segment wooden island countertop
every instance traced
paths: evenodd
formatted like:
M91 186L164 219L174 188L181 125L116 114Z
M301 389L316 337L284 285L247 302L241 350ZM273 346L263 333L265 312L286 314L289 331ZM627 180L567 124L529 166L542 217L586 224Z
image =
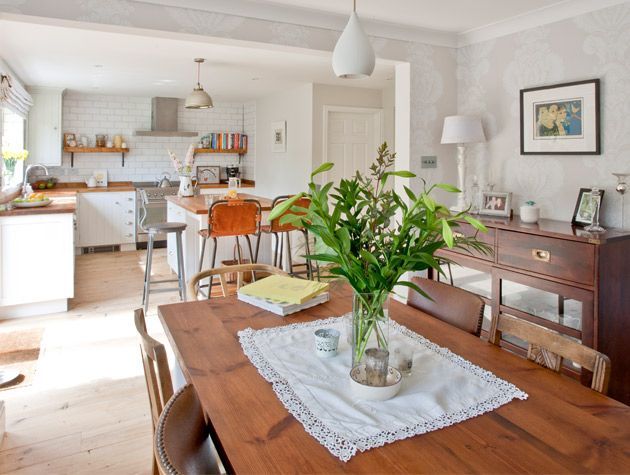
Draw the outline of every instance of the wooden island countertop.
M173 203L194 214L200 215L207 214L210 204L206 201L206 197L212 195L198 195L191 197L165 196L166 200ZM272 208L272 200L270 199L254 195L243 193L238 193L239 199L251 199L258 200L260 203L262 211L270 211Z

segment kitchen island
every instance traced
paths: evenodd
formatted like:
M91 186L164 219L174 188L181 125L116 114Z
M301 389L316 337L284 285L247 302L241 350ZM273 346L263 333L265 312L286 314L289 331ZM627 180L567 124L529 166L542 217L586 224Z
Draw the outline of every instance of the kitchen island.
M200 251L203 241L198 231L208 228L208 210L212 199L216 200L221 199L222 195L200 195L191 197L167 196L167 218L169 222L182 222L188 224L183 236L183 248L185 275L187 281L198 271ZM235 259L236 251L234 237L223 237L218 239L216 266L221 266L221 261ZM262 234L258 262L263 263L272 263L271 240L269 234ZM260 201L262 212L262 225L266 224L268 215L271 209L272 200L262 197L243 193L239 193L239 199L254 199ZM176 249L174 235L167 235L167 257L169 265L173 271L177 272ZM210 268L213 242L209 240L205 255L203 269ZM249 253L245 239L240 239L243 259L249 260ZM256 237L251 237L252 245L255 253Z
M11 318L66 311L68 307L68 300L74 296L74 214L76 210L76 200L74 196L61 196L54 199L49 206L36 208L18 208L0 212L0 318Z

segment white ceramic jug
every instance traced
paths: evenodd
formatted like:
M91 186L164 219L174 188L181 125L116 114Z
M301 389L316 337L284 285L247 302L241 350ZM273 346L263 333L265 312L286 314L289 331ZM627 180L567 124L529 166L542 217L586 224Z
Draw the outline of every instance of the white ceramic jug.
M180 181L178 195L184 197L190 197L194 195L194 191L192 181L192 177L188 175L180 175L179 177Z
M85 182L88 188L92 188L97 186L97 181L95 177L94 176L90 176Z

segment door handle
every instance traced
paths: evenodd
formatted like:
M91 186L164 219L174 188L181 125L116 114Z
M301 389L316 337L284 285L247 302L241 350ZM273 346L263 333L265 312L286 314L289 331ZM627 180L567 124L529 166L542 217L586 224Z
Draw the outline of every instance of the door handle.
M550 262L550 259L551 255L550 251L538 249L532 249L532 257L536 260L542 262Z

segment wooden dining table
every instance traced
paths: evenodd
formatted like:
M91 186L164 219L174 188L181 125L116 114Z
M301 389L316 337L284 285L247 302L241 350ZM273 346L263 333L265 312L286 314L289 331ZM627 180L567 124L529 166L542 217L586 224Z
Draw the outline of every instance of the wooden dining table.
M246 328L260 329L342 315L351 310L351 291L347 285L331 285L331 298L329 302L283 318L231 297L159 306L158 313L174 351L187 379L195 388L211 426L212 438L229 473L321 473L344 472L371 473L507 473L522 472L545 473L630 473L630 407L596 392L574 380L551 371L396 301L390 303L390 315L394 320L479 366L512 383L530 395L526 401L515 400L495 410L457 424L360 453L345 463L335 457L303 428L278 399L271 386L257 371L242 350L236 333Z

